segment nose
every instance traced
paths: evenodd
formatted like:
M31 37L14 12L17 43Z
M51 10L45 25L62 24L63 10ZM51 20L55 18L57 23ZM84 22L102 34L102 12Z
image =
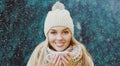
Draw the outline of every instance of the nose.
M62 40L63 38L61 34L58 34L56 38L58 40Z

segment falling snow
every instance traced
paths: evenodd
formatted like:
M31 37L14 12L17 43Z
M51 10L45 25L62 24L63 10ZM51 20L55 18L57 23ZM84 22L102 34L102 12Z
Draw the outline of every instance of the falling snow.
M92 56L95 64L95 66L119 66L120 64L120 38L120 6L120 1L118 0L92 0L86 1L88 0L79 0L69 1L61 0L65 5L66 7L67 5L66 9L70 10L71 16L75 19L73 19L75 27L75 34L74 34L77 40L84 44ZM49 1L39 0L23 0L25 1L19 0L1 0L0 3L1 4L0 9L0 66L25 66L32 52L37 45L45 39L43 28L44 22L45 17L47 13L55 2L54 0Z

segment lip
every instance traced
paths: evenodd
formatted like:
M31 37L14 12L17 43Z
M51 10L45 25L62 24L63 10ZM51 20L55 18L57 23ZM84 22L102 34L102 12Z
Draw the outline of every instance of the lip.
M64 42L57 42L55 43L57 47L63 47L64 46Z

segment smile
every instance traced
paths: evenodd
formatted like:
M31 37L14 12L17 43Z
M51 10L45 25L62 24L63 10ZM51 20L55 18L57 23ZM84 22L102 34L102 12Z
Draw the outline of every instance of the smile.
M55 42L55 45L58 47L63 47L64 46L64 42Z

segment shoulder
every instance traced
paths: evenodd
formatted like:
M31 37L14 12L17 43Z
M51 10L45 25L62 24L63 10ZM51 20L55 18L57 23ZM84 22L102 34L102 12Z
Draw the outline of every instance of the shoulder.
M27 64L27 66L36 66L36 65L38 62L38 60L41 54L42 50L44 47L44 42L41 42L41 43L37 45L32 53L32 54Z
M34 50L38 51L39 50L43 49L44 48L46 44L45 45L45 41L42 42L36 46Z
M36 54L35 55L40 53L45 47L45 42L44 41L42 42L35 47L35 49L34 49L32 54Z

